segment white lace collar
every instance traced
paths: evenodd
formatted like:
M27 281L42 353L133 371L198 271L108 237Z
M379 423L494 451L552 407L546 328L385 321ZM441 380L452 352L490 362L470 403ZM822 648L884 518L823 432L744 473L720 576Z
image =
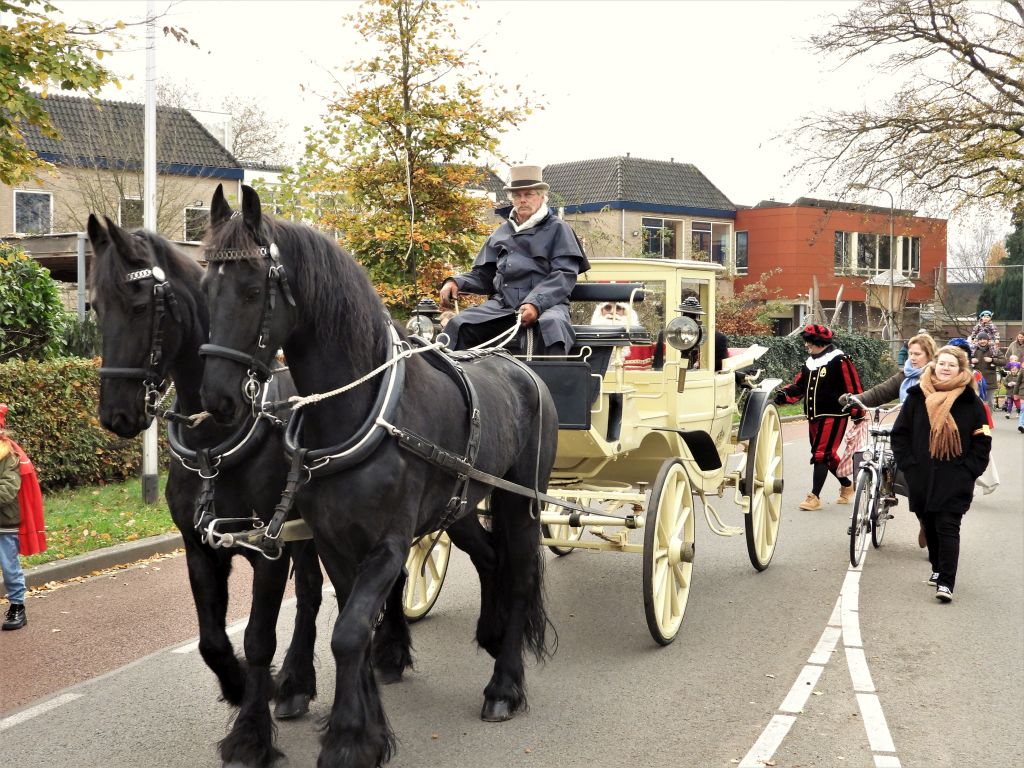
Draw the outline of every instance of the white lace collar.
M817 357L809 356L804 364L811 372L825 365L835 358L844 354L841 349L836 348L826 353L824 353Z
M549 212L548 204L544 203L537 212L530 217L527 221L520 225L510 217L508 220L516 233L536 226Z

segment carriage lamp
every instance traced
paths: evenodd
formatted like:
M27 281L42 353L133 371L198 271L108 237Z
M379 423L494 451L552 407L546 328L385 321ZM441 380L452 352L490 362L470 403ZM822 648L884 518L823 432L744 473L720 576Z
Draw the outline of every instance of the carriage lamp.
M417 335L429 341L433 340L441 331L441 326L439 320L440 310L436 302L431 299L423 299L415 307L406 325L406 329L410 334Z
M665 340L673 347L682 351L689 350L697 344L701 335L700 325L691 317L679 316L670 321L665 328Z

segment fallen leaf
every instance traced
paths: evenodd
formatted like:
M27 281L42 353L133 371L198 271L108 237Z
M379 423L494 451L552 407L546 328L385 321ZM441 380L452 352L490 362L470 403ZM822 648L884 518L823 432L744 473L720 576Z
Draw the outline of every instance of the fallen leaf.
M434 740L438 740L439 738L439 734L437 733L432 733L431 735L431 739Z
M775 675L771 674L767 674L765 675L767 678L774 679L775 679Z

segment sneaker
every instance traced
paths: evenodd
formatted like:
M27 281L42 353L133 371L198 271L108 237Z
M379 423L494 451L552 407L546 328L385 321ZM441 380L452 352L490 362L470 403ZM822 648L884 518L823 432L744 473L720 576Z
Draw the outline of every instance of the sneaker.
M821 503L819 497L813 493L809 493L804 501L799 504L799 508L803 510L817 510L821 508Z
M1024 433L1024 426L1018 426L1018 430L1020 433Z
M16 630L24 627L27 623L27 618L25 608L23 604L11 604L6 614L4 622L2 626L2 630Z
M938 585L936 589L936 598L940 601L946 603L952 602L953 598L953 592L947 585Z
M836 503L839 504L850 504L853 498L855 490L852 483L848 486L842 487L840 491L840 495Z
M932 586L936 586L939 576L939 572L932 572L929 578L926 583Z

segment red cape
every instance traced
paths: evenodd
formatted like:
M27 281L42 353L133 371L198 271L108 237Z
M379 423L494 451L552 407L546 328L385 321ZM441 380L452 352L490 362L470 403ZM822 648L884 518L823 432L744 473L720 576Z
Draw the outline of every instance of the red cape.
M19 493L21 520L19 531L19 553L25 556L40 553L47 549L43 511L43 502L35 468L21 447L11 439L10 441L20 459L21 487Z

